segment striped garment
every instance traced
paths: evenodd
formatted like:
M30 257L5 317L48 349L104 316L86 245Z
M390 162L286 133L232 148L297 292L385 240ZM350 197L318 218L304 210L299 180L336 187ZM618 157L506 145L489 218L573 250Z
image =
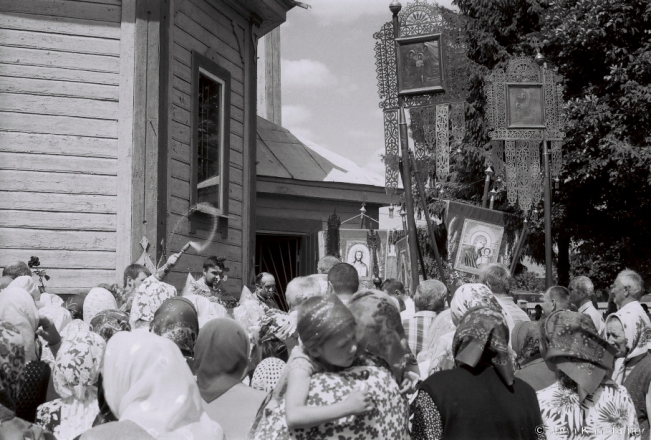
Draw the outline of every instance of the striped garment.
M405 333L407 337L409 347L414 355L415 357L423 348L424 338L425 338L432 323L437 314L436 312L428 311L418 311L412 318L403 320L402 322Z

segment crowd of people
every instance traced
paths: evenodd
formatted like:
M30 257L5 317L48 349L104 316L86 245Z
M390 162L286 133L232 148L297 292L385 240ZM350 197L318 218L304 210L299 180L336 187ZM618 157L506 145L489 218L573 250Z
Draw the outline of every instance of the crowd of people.
M463 284L452 292L439 280L422 281L412 296L398 280L386 279L379 289L361 286L358 269L331 256L320 259L317 274L290 280L283 299L277 295L274 276L261 272L252 287L244 287L238 299L223 288L228 270L222 258L206 258L200 280L190 277L180 293L163 279L181 256L174 254L156 274L135 263L125 269L122 286L99 285L86 293L62 298L39 289L27 264L19 261L4 268L0 284L0 439L108 440L189 439L490 439L648 439L651 408L651 323L639 300L645 291L641 277L631 269L620 272L609 292L617 309L605 319L592 305L593 285L587 277L575 277L567 288L555 285L545 293L540 320L531 320L510 295L511 273L499 263L486 266L476 283Z

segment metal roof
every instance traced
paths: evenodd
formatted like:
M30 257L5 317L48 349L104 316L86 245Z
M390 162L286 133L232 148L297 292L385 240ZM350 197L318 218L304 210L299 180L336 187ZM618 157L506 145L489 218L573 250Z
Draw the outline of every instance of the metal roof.
M257 118L257 175L315 182L335 182L368 185L384 187L384 178L360 167L350 160L338 155L323 147L308 141L302 142L288 130L261 117Z

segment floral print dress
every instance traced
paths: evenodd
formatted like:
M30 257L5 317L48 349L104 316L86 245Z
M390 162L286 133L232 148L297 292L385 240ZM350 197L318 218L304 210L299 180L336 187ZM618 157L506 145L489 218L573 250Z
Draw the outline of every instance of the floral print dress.
M555 439L563 440L572 439L613 439L640 439L641 435L633 402L625 388L611 381L600 385L594 393L589 395L581 402L577 391L564 385L558 381L552 385L537 392L546 438L550 440Z

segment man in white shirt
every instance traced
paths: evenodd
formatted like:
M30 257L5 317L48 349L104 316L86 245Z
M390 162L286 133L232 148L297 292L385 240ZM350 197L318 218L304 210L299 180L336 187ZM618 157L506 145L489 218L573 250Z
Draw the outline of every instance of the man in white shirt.
M605 335L606 326L601 312L598 311L594 306L591 299L594 294L594 288L593 284L589 278L585 276L578 276L571 279L568 288L570 295L570 302L576 306L579 312L590 316L601 337Z
M520 322L525 322L530 321L529 316L515 303L513 298L510 294L510 286L511 276L510 272L506 267L499 263L492 263L485 267L481 273L480 278L480 282L486 285L492 292L500 304L507 314L506 318L507 322L511 319L514 325ZM512 330L511 325L508 330Z

